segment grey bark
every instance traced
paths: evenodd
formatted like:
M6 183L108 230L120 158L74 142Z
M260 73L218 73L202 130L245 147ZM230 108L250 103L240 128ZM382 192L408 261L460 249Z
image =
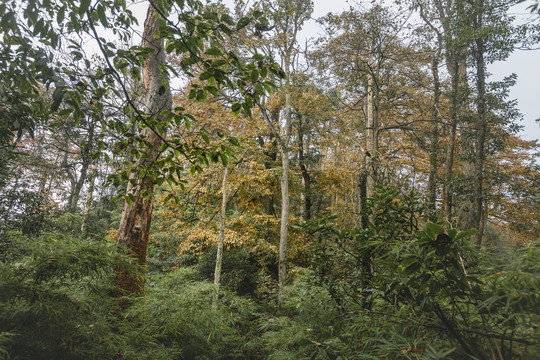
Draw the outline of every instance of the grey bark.
M367 84L366 109L366 154L365 158L366 180L366 197L372 197L375 193L375 185L377 181L377 170L378 148L378 124L376 104L376 91L374 81L374 77L372 73L368 71Z
M219 221L219 229L217 250L215 270L214 273L214 284L219 288L220 283L222 264L222 258L224 239L225 222L226 218L227 194L227 183L228 169L229 168L225 167L223 175L222 188L222 200L220 216ZM216 293L213 300L213 307L217 309L218 294Z
M291 116L290 91L288 88L286 93L285 116L285 133L282 139L281 150L282 164L281 187L282 200L280 234L278 268L278 283L280 291L284 288L287 283L287 266L288 244L288 227L290 206L289 199L289 189L288 185L289 171L289 145L291 133L291 127L292 123ZM288 78L291 73L287 73Z
M305 133L303 117L299 115L298 124L298 157L300 169L302 177L302 182L303 190L301 193L301 197L300 212L304 220L307 221L311 219L311 177L308 170L306 165L304 137Z
M429 154L429 162L430 166L429 170L428 187L428 195L426 207L427 211L427 218L431 221L435 221L436 217L437 181L439 142L440 103L440 87L439 70L438 70L441 51L440 46L433 56L432 63L432 73L434 86L433 95L432 121L431 132L431 140ZM438 44L442 45L440 39Z
M81 226L81 232L84 236L88 236L88 222L90 210L92 206L93 195L95 186L95 182L97 175L98 166L96 164L91 172L89 182L89 186L85 203L83 214L83 220Z
M475 47L474 51L476 66L477 104L477 110L478 120L476 126L476 143L475 166L475 174L474 201L473 212L474 226L478 229L477 238L477 244L480 248L482 241L484 228L483 193L483 171L485 152L485 142L487 130L486 107L486 86L485 61L484 57L485 53L485 46L483 36L479 36L475 41ZM477 1L477 13L474 25L476 29L481 29L483 25L483 10L484 4L483 0Z
M75 183L73 185L68 202L69 211L73 213L77 211L77 208L80 196L81 191L88 177L88 170L91 164L92 160L92 148L94 140L95 124L91 119L90 121L88 131L88 135L87 140L81 147L81 168L79 176Z

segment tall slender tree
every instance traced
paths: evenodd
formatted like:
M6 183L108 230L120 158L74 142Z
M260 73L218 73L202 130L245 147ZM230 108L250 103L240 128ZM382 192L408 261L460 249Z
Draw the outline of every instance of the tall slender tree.
M288 225L290 213L289 178L290 160L290 149L292 132L291 93L291 78L293 70L293 64L298 54L297 46L298 34L304 23L310 16L313 10L313 4L311 0L280 0L276 2L266 2L265 5L271 12L270 16L275 26L275 36L274 41L280 57L285 75L285 81L282 85L282 90L284 94L284 118L283 127L279 126L279 122L274 122L263 108L263 115L271 128L279 145L282 165L281 180L281 216L278 270L279 288L283 289L287 282Z

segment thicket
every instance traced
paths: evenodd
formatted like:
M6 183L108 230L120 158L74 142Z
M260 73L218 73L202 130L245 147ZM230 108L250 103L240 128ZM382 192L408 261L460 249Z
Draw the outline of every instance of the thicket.
M260 273L258 254L245 247L233 248L225 252L222 287L218 290L210 281L215 250L187 259L162 249L158 243L151 244L144 297L130 299L132 305L128 311L121 311L118 298L114 298L114 269L130 263L130 259L104 236L84 238L63 228L53 227L39 235L10 230L3 233L0 245L0 357L7 359L377 359L490 359L493 353L504 359L534 359L539 350L538 310L540 289L539 267L540 249L538 242L493 253L478 250L469 240L474 231L464 232L421 221L422 205L416 193L403 194L390 186L381 186L368 203L366 214L371 220L367 228L343 229L334 215L327 214L298 225L310 242L309 267L296 264L290 286L280 293L267 285L269 281L278 282L274 267ZM219 294L218 307L211 305L216 290Z

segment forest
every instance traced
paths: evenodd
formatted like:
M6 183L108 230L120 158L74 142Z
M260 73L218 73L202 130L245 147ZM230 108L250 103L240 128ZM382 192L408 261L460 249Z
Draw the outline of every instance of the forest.
M200 0L2 0L0 4L0 359L462 359L491 360L540 358L540 142L523 138L519 104L508 96L516 74L494 82L488 69L495 62L505 61L514 51L538 49L540 42L540 7L537 0L526 1L530 22L516 23L512 9L520 0L403 0L348 3L348 9L314 18L315 0L204 1ZM310 21L323 30L306 38L303 31Z

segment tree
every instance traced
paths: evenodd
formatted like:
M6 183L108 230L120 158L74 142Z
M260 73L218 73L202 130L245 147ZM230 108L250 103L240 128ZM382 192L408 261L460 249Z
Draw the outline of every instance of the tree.
M145 265L151 219L153 207L153 194L155 190L155 182L141 170L150 169L158 157L160 148L163 144L167 129L164 125L159 133L155 128L148 127L141 130L141 135L147 143L148 149L135 165L136 171L131 174L127 190L127 199L124 205L117 239L117 243L127 248L141 266ZM142 48L150 53L149 57L145 59L143 73L145 100L145 111L157 124L164 123L165 117L161 114L172 109L172 96L168 77L164 72L165 58L164 40L158 34L165 21L161 16L165 10L156 7L152 2L149 6L143 32ZM142 279L121 269L117 276L117 285L128 294L143 292L143 284Z
M294 61L297 55L297 36L304 23L309 17L313 9L313 3L309 0L280 0L275 4L267 3L265 4L271 12L273 23L275 27L275 36L274 43L277 47L285 74L285 83L282 88L285 97L284 112L284 122L282 131L279 126L279 119L275 120L268 114L266 109L261 109L264 117L278 142L281 156L282 167L281 182L281 221L278 268L279 290L283 289L287 282L288 227L290 208L289 182L290 154L290 145L292 133L291 94L291 80ZM279 116L279 108L274 110L275 114Z
M226 166L223 172L222 195L222 201L220 214L219 221L219 230L217 250L215 270L214 273L214 284L219 288L221 274L223 250L224 234L226 217L227 197L227 181L228 169ZM213 306L217 308L217 294L216 294L213 301Z
M14 3L2 4L2 10L8 14L1 23L7 46L5 53L11 56L13 52L31 49L32 36L38 34L45 50L25 52L5 78L9 81L17 79L24 83L29 100L41 85L48 87L54 83L53 103L46 109L56 113L62 104L66 107L58 113L63 116L70 114L77 123L83 115L82 101L87 97L98 103L108 91L124 98L125 103L118 113L130 114L130 124L126 124L123 118L117 117L104 123L121 139L114 145L118 151L129 153L127 166L110 177L111 184L120 185L127 183L127 190L121 186L118 196L126 199L117 242L125 246L140 265L144 265L153 203L152 198L156 183L180 183L186 160L189 164L191 173L202 171L202 165L208 165L210 161L227 160L227 148L211 149L190 146L177 137L167 138L166 133L170 123L188 124L192 117L180 108L171 111L171 95L168 75L173 69L165 63L166 53L182 54L181 71L189 77L194 77L193 73L196 68L200 79L208 81L204 89L194 84L190 90L190 99L204 101L209 94L217 94L221 87L237 88L240 95L232 106L233 113L238 114L241 108L250 113L254 102L273 88L272 78L280 73L278 66L269 58L260 56L243 60L232 51L227 52L223 44L224 40L251 23L252 19L262 17L260 12L251 17L243 17L236 22L218 7L213 5L203 6L200 2L159 4L150 1L142 45L125 50L106 40L98 34L96 23L108 28L114 25L114 31L124 42L129 40L129 27L135 20L131 12L125 8L125 3L109 1L98 2L84 1L79 4L68 2L55 3L32 1L27 4L22 12L29 25L19 25L18 12ZM90 35L97 42L105 63L95 71L90 71L91 63L84 55L79 43L71 39L65 39L70 45L69 54L75 63L79 60L89 73L82 73L74 63L50 68L48 55L59 44L62 31ZM145 110L139 109L126 85L126 78L139 76L138 68L143 65ZM120 268L117 280L120 287L128 294L142 291L142 278L135 278ZM71 199L73 204L78 195L81 181L75 181ZM180 26L166 18L172 9L180 19ZM53 16L58 24L58 30L51 25ZM13 73L23 69L23 76L18 77ZM2 66L8 66L8 59L2 58ZM20 111L11 102L9 110ZM199 135L206 140L206 134L202 130ZM82 180L88 169L83 166ZM164 47L165 38L169 44Z
M328 36L321 40L321 46L316 52L313 57L322 75L329 77L328 84L339 92L344 108L362 119L358 124L357 135L361 137L363 145L358 166L358 177L357 186L359 209L365 208L367 198L374 194L375 185L382 179L380 140L384 131L390 133L395 130L405 129L415 122L402 120L410 116L406 103L413 91L407 91L405 86L400 86L417 65L414 60L408 61L404 59L417 59L412 50L402 43L400 38L406 18L394 15L389 9L376 5L366 11L352 9L339 15L328 15L324 20L327 27ZM368 220L360 215L360 222L366 225Z

